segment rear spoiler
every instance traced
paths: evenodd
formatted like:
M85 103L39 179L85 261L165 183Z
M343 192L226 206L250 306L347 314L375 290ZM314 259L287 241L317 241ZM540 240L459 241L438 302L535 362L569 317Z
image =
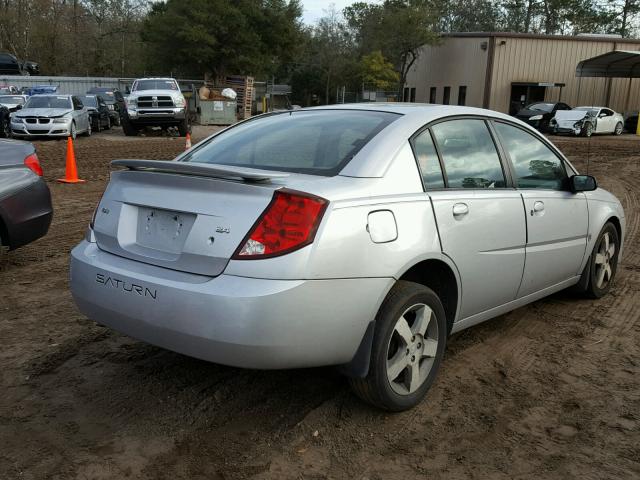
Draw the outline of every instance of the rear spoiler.
M243 181L260 183L263 182L269 182L274 179L289 177L288 173L268 171L250 168L217 164L211 164L190 162L152 160L124 159L118 159L111 162L112 166L126 167L131 170L144 171L150 171L217 178L242 179Z

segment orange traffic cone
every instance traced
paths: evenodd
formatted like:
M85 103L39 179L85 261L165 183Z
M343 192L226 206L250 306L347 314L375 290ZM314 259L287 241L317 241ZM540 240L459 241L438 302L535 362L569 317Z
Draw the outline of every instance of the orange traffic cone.
M186 136L186 141L185 150L186 150L190 149L192 145L191 144L191 138L190 133L187 133Z
M72 138L68 136L66 155L66 167L65 178L61 179L58 179L58 182L67 183L84 183L85 181L78 178L77 168L74 151L73 142Z

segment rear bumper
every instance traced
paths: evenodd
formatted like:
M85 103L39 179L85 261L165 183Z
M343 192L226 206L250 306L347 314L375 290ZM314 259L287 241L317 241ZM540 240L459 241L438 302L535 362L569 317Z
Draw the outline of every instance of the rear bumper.
M0 201L0 214L7 230L6 234L9 240L9 248L14 249L29 243L45 235L49 228L53 213L50 192L46 184L42 179L38 178L36 182L25 188Z
M84 241L72 250L70 286L73 296L80 310L91 319L140 340L187 355L222 364L247 368L268 369L294 368L344 364L353 358L369 324L393 280L385 278L315 280L272 280L223 275L213 278L179 272L126 259L100 250L95 243Z

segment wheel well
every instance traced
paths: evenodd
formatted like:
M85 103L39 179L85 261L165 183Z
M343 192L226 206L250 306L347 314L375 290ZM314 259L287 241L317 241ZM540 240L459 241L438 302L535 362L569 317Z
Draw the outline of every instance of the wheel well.
M622 230L620 221L617 217L613 216L614 217L610 217L607 221L612 223L615 227L617 231L620 242L622 242Z
M440 299L444 308L450 333L454 321L458 304L458 288L455 275L450 267L445 263L439 260L432 259L423 261L415 265L402 275L401 280L410 281L421 284L433 290Z

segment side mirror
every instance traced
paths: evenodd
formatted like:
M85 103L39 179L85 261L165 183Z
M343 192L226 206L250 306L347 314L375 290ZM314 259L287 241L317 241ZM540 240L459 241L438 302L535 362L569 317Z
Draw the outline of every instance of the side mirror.
M598 118L603 118L607 116L606 113L600 113L598 116Z
M16 108L16 110L20 110L24 107L21 105L17 105Z
M569 178L569 186L570 190L574 193L589 191L593 191L597 189L597 184L596 180L593 176L587 175L574 175Z

